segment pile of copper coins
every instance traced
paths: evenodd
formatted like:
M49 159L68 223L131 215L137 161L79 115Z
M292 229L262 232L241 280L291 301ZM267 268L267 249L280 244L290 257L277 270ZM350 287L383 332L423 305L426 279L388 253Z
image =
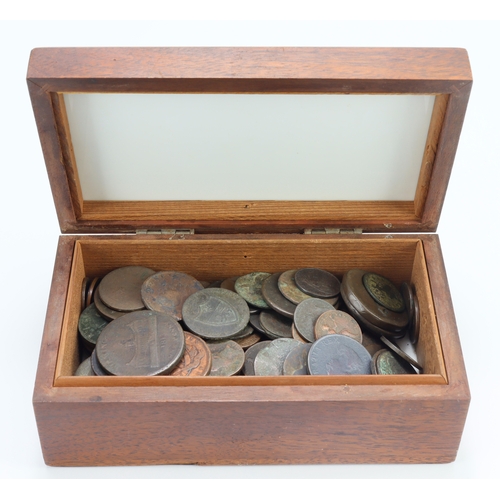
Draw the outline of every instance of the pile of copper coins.
M84 279L82 290L82 311L78 326L82 362L74 374L80 376L153 376L222 376L245 375L249 376L385 374L415 374L423 368L396 344L398 340L407 335L413 345L418 341L419 317L418 300L413 286L404 282L399 289L387 278L378 274L357 269L347 271L340 281L333 273L323 269L307 268L276 273L256 272L211 283L201 282L186 273L174 271L157 271L139 266L129 266L115 269L102 278Z

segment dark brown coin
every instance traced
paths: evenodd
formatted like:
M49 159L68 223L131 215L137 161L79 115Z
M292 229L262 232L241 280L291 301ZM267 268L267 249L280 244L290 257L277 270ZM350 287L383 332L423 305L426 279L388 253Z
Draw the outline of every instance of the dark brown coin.
M110 375L102 366L97 357L97 354L95 348L91 355L91 365L94 372L96 376L106 376Z
M260 312L255 312L257 313L250 313L250 324L252 325L254 329L260 333L264 334L266 333L265 331L262 327L260 323Z
M281 292L278 285L278 281L281 273L274 273L265 280L262 284L262 293L264 298L271 308L283 315L292 319L296 306L294 303L288 300Z
M205 288L209 287L210 286L210 282L206 281L202 281L204 280L198 282Z
M376 337L370 334L365 332L363 333L362 344L368 351L372 356L380 350L384 348L384 344L380 341L380 337Z
M94 302L94 295L97 288L101 280L97 276L90 281L90 282L87 289L86 302L86 307L87 307Z
M409 324L411 324L413 320L414 312L414 300L412 287L413 286L406 282L402 282L400 290L404 301L406 311L407 311L409 319Z
M229 290L233 292L236 292L235 287L235 283L239 276L236 277L228 278L224 280L220 283L220 288L223 288Z
M243 370L244 375L251 376L255 375L254 362L255 358L260 351L272 342L269 340L265 340L260 342L259 342L252 346L248 348L245 354L245 360Z
M156 272L152 270L141 266L128 266L116 269L107 274L102 280L99 286L99 294L102 301L106 306L112 309L125 312L130 312L144 309L144 304L141 295L141 289L142 285L147 278Z
M273 340L279 338L292 338L292 333L291 328L292 324L292 320L281 315L274 311L262 311L260 315L260 323L265 332L265 335Z
M294 304L298 305L303 301L313 297L306 294L299 289L296 285L294 278L296 270L289 270L282 273L281 274L278 279L278 285L279 289L283 296Z
M110 321L117 319L123 316L128 313L113 310L109 308L104 304L100 298L99 291L99 286L95 291L93 296L95 305L100 315L109 320Z
M278 376L283 374L283 364L285 359L289 352L297 346L302 344L294 339L277 339L272 341L269 345L260 351L257 355L254 362L255 375L260 376Z
M413 304L414 308L413 321L410 331L409 337L412 344L416 344L418 343L420 327L420 307L418 297L415 290L414 286L412 284L413 292L413 298L414 302Z
M340 375L371 374L371 356L365 348L358 342L346 336L333 334L323 337L315 342L310 349L308 357L308 367L310 375Z
M99 313L94 303L92 304L84 310L80 316L78 326L78 330L83 341L89 350L93 350L100 334L104 327L108 325L109 321L103 318Z
M223 280L218 280L211 283L206 287L204 288L220 288L220 286Z
M238 374L242 369L245 359L245 354L241 346L231 340L219 342L208 344L210 350L212 354L212 366L209 376L232 376Z
M209 288L197 292L186 299L183 306L182 313L184 322L191 331L206 339L228 339L240 333L248 324L250 317L249 309L247 303L237 294L228 290L219 288Z
M386 338L387 337L382 336L380 339L388 348L409 363L418 369L422 371L423 369L421 365L415 360L408 355L395 344Z
M168 373L172 371L183 356L185 345L184 333L178 322L168 315L147 310L130 313L110 323L101 333L97 342L96 349L98 359L105 370L115 375L149 376Z
M235 340L236 341L243 338L247 337L252 334L254 330L252 326L248 323L244 328L243 330L231 337L231 340Z
M245 350L246 350L261 341L262 339L261 335L257 333L251 333L251 334L245 337L233 340L239 345Z
M406 361L392 352L386 349L382 349L373 356L372 363L372 371L374 374L385 375L412 374L416 374L414 368Z
M340 282L334 275L327 271L316 268L305 268L297 270L297 271L294 277L297 287L305 293L313 297L322 298L330 298L338 296L340 292Z
M298 331L297 330L294 323L292 323L292 338L299 341L303 343L310 343L309 341L302 337Z
M235 282L235 291L250 304L261 309L268 309L269 307L262 294L262 282L269 277L271 273L263 272L255 272L239 277Z
M391 311L398 313L405 311L405 306L403 298L396 286L387 278L378 274L369 272L363 275L363 283L367 291L376 302Z
M81 309L82 311L87 307L86 302L88 286L89 286L91 280L87 277L85 277L82 282L81 303Z
M362 270L354 269L344 274L341 286L341 293L344 301L351 313L351 307L355 309L364 318L368 324L390 332L401 333L408 326L408 314L404 311L400 313L392 311L384 307L374 300L367 290L363 282L363 276L368 273ZM352 315L358 320L355 314Z
M301 344L295 347L287 356L284 361L283 366L283 375L288 375L292 376L299 375L308 375L308 354L312 344L306 343L308 344Z
M210 372L212 363L212 355L210 350L206 343L199 337L188 332L184 332L185 340L185 349L184 354L180 361L174 369L169 375L172 376L206 376Z
M141 294L142 300L147 308L154 311L170 315L180 321L182 318L182 307L186 299L191 295L201 290L205 289L196 279L189 275L181 272L171 271L163 271L154 274L146 279L143 283L141 289Z
M74 376L94 376L96 375L92 367L91 361L91 357L85 359L79 366L75 372Z
M316 321L314 329L315 338L318 339L326 335L337 334L345 335L361 343L363 338L361 328L354 318L348 314L344 312L336 310L330 310L323 313Z
M329 310L334 310L333 306L321 299L316 298L312 298L303 301L298 305L294 314L294 323L296 328L300 335L310 342L314 342L316 340L314 331L315 324L318 318L325 312Z

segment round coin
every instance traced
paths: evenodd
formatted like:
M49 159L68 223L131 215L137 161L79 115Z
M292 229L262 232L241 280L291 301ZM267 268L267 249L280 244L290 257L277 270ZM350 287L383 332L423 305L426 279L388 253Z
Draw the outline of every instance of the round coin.
M250 317L249 309L246 301L237 294L228 290L220 288L209 288L196 292L185 300L182 310L183 321L190 330L205 339L227 339L240 333L248 324Z
M316 268L305 268L297 270L294 279L298 288L308 295L319 298L330 298L338 296L340 292L340 282L334 275L327 271Z
M334 310L334 307L321 299L316 298L312 298L303 301L298 305L294 314L294 323L296 328L300 335L310 342L314 342L316 340L314 330L317 319L325 312L329 310Z
M372 356L384 347L384 344L380 341L380 337L376 337L370 334L365 332L362 339L362 344Z
M232 376L238 374L242 368L245 360L245 354L241 346L231 340L207 344L212 354L212 367L209 376Z
M95 348L91 355L91 363L92 369L94 372L96 376L106 376L110 375L102 366L97 357L97 354Z
M255 358L260 351L271 343L271 340L265 340L255 344L247 349L245 353L245 360L243 370L244 376L251 376L255 375L254 362Z
M298 331L297 330L294 323L292 323L292 338L302 343L310 343L309 341L302 337Z
M292 333L291 328L292 324L292 320L281 315L274 311L262 311L260 315L260 323L265 332L265 335L272 339L283 338L292 338Z
M123 316L128 313L113 310L109 308L104 304L100 298L99 291L99 286L95 291L93 296L95 307L96 305L97 310L101 316L110 321L117 319Z
M246 350L261 341L262 338L260 334L256 333L253 333L245 337L233 340L239 345L245 350Z
M374 374L385 375L412 374L416 374L416 372L412 366L406 361L392 352L386 349L382 349L375 354L372 361L372 366Z
M421 365L415 360L409 356L402 350L396 345L385 337L383 335L380 339L389 349L398 355L406 361L418 369L422 371L423 369Z
M171 271L163 271L154 274L146 279L143 283L141 289L141 294L142 300L148 309L173 316L177 320L182 320L182 307L186 299L194 293L205 289L196 279L191 276L181 272Z
M371 356L365 348L358 342L346 336L333 334L325 336L314 342L309 352L308 359L308 367L310 375L340 375L371 374Z
M416 344L418 343L420 327L420 306L419 302L414 286L412 285L413 290L414 308L413 323L411 327L409 336L411 344Z
M83 341L90 350L93 350L100 334L104 327L108 325L109 321L103 318L99 313L94 303L92 304L84 310L80 316L78 326L78 330Z
M179 323L170 316L152 311L147 310L130 313L112 322L101 332L95 350L99 361L105 370L115 375L149 376L168 373L172 371L183 356L185 345L184 333Z
M234 286L237 293L250 304L256 307L264 309L268 309L269 307L262 294L262 282L269 277L271 273L263 272L255 272L239 277L235 282Z
M236 292L235 287L235 283L239 276L236 277L228 278L224 280L220 283L220 288L223 288L231 291Z
M262 327L260 323L260 312L255 312L257 313L250 313L250 324L252 325L254 329L260 333L264 334L266 333L265 331Z
M96 375L92 367L91 361L91 357L85 359L79 366L75 372L74 376L94 376Z
M314 329L315 338L318 339L326 335L337 334L345 335L361 343L363 338L361 328L354 318L348 314L344 312L336 310L330 310L323 313L316 321Z
M185 349L183 357L174 369L168 376L205 376L210 372L212 363L212 355L210 350L206 343L199 337L188 332L184 332L185 340Z
M277 312L287 317L292 318L296 307L296 305L285 297L281 292L278 285L278 281L281 273L274 273L265 280L262 284L262 294L269 306Z
M296 284L294 278L296 270L289 270L282 273L281 274L278 279L278 285L279 289L283 296L291 302L296 305L300 304L303 301L313 297L306 294L299 289Z
M376 273L369 272L364 274L362 280L367 291L376 302L391 311L398 313L405 311L405 305L403 297L395 285L388 279Z
M102 280L99 286L99 294L102 301L109 308L120 311L130 312L144 309L144 305L141 295L141 288L144 281L156 272L151 269L140 266L126 266L114 270L107 274Z
M87 293L88 287L91 281L89 277L85 277L82 282L81 301L81 308L82 312L87 306L86 303Z
M97 276L90 281L90 282L87 289L86 300L86 307L87 307L94 302L94 295L101 280Z
M283 364L286 357L290 351L294 349L297 345L301 345L299 341L292 339L277 339L272 341L269 345L260 351L255 358L254 365L255 375L260 376L278 376L283 374Z
M301 344L295 347L287 356L284 361L283 366L283 375L289 375L293 376L300 375L308 375L308 354L312 344L306 343L308 344Z

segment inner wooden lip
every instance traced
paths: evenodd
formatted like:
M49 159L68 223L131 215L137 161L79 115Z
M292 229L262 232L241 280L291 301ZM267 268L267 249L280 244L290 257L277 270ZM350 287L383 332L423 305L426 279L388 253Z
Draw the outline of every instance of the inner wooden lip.
M397 240L387 239L307 239L291 236L285 239L237 240L121 240L102 238L96 240L81 238L75 245L68 293L53 385L59 387L168 386L300 386L333 385L439 385L448 383L422 242L418 238ZM259 270L273 272L302 267L322 267L340 275L353 268L366 269L383 274L399 285L403 281L411 281L415 285L421 307L421 332L417 352L418 360L424 367L424 373L419 375L315 376L245 377L171 377L167 376L145 377L77 377L72 375L78 365L78 338L77 327L81 304L81 284L84 277L102 276L113 269L125 265L141 265L158 270L170 269L189 273L201 280L211 281Z

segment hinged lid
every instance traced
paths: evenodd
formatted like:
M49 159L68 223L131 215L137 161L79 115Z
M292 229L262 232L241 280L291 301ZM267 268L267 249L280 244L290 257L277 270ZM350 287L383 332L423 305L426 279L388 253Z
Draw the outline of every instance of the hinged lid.
M434 231L437 226L473 81L467 55L464 49L352 48L56 48L32 50L28 72L28 85L62 232L115 232L187 228L202 232L303 232L307 229L334 228L359 232Z

